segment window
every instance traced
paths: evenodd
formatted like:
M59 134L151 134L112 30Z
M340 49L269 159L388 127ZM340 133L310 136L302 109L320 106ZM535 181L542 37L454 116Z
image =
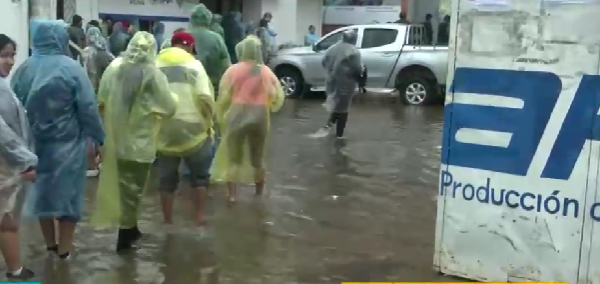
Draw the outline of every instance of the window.
M364 30L361 48L373 48L382 46L394 43L398 35L398 30L394 29L370 28Z
M407 45L418 46L426 45L428 41L428 39L426 33L425 26L423 25L411 25L408 32L408 38L406 43Z
M342 30L325 38L321 41L317 43L316 48L316 50L325 50L332 46L334 44L341 40L342 38L343 33L348 30ZM358 29L354 29L355 32L358 33Z

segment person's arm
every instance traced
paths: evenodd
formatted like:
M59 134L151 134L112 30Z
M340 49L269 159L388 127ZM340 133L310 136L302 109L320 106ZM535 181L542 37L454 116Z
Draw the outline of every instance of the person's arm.
M161 117L171 117L175 114L177 107L177 97L170 91L168 79L166 77L158 68L153 66L155 70L152 75L155 77L150 80L150 85L148 90L149 98L148 98L151 111L155 114Z
M91 138L96 145L103 145L105 134L99 112L99 109L93 87L90 81L87 77L82 67L78 66L70 66L71 72L74 78L75 82L74 86L76 95L76 101L78 121L83 132L87 137Z
M120 63L120 59L116 59L119 61L113 61L105 70L101 77L97 94L97 100L100 114L104 117L104 108L107 103L112 89L110 84L113 79L114 73L117 69L117 67Z
M206 122L212 122L214 115L215 101L214 90L210 79L207 74L205 69L199 61L194 61L194 70L198 73L195 89L197 93L198 102L200 107L200 111L204 118ZM212 125L209 126L212 127Z
M37 166L38 160L37 156L29 149L27 144L7 125L4 119L0 115L0 155L14 171L15 174L19 174L27 171L33 167Z
M225 116L231 105L233 93L233 82L231 76L231 67L223 75L220 82L218 91L219 93L216 103L215 108L215 112L217 120L219 124L223 125Z
M223 37L219 37L218 42L218 51L221 59L223 70L227 69L231 65L231 61L229 53L226 45L225 44Z
M22 85L23 73L26 68L28 59L27 60L23 63L13 72L12 77L10 81L10 86L13 91L18 99L24 104L24 100L27 95L25 92L24 87L27 87Z
M271 91L269 95L269 110L272 112L278 112L283 105L285 97L283 89L280 82L275 74L271 70L271 69L265 66L265 68L263 68L263 72L268 72L268 76L270 77L271 87Z
M274 37L277 36L277 32L273 29L271 24L268 24L266 27L267 30L270 36Z
M348 66L353 76L356 80L357 84L359 82L362 74L362 66L361 53L356 50L357 51L345 60L344 61L345 66Z
M77 42L80 48L83 49L86 47L86 36L84 31L82 30L84 29L80 29L78 35L78 42Z

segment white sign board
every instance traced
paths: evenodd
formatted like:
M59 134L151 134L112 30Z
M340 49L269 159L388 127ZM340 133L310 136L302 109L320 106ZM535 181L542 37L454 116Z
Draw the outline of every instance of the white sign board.
M482 281L504 282L509 281L549 281L575 283L600 283L600 71L600 34L596 31L600 24L600 1L490 0L454 0L452 5L452 25L449 61L449 72L440 178L437 190L438 210L434 264L436 269L444 273Z
M399 14L401 10L401 6L323 6L323 25L352 25L359 24L382 23L393 22L399 20Z

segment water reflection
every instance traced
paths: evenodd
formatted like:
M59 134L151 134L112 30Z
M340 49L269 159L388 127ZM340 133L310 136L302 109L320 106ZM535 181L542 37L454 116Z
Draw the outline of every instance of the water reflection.
M194 229L184 193L179 196L175 211L177 225L170 227L163 226L157 188L149 190L141 213L140 226L146 235L140 243L141 249L128 255L118 255L114 252L116 229L94 229L83 223L77 231L76 250L71 260L63 261L47 256L36 224L27 225L22 231L27 261L39 276L36 280L46 284L133 284L137 283L176 284L231 284L338 283L344 281L435 281L444 280L431 271L436 207L434 200L439 169L439 149L443 115L441 107L421 108L402 107L392 99L372 99L362 97L351 107L346 140L308 138L306 134L312 133L326 122L328 115L321 106L322 100L289 100L280 113L273 115L268 164L267 196L255 197L251 186L239 188L239 205L230 209L225 206L224 186L213 186L214 196L209 200L208 225L204 230ZM90 180L87 204L89 210L93 205L95 182Z

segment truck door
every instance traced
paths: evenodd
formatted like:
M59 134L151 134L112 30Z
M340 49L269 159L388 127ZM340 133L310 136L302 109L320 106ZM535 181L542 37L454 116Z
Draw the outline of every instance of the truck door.
M337 30L327 35L313 46L313 53L305 56L302 61L303 61L305 72L305 76L307 76L307 81L312 83L315 86L324 86L326 76L324 68L322 66L322 61L324 56L327 49L333 45L341 40L344 32L350 30L347 28ZM358 28L353 30L358 34Z
M362 39L359 46L363 64L367 67L368 75L367 87L372 88L385 88L388 79L400 54L403 40L405 34L400 34L399 29L395 28L375 27L366 27L363 32Z

